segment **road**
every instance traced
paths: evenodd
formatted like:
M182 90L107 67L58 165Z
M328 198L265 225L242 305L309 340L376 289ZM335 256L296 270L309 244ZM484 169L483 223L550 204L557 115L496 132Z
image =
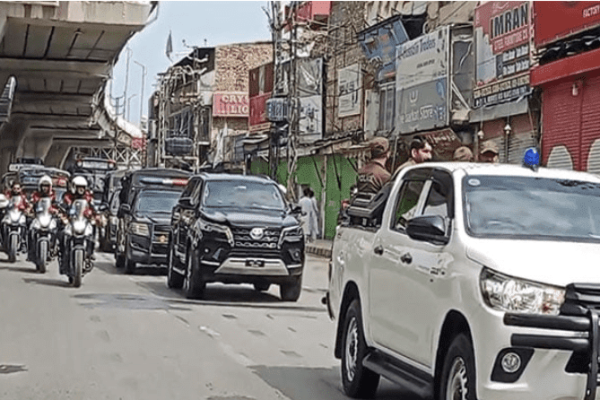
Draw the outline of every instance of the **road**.
M284 400L346 399L340 386L339 363L333 356L335 323L331 322L320 300L327 285L327 259L308 257L302 296L297 303L280 302L276 285L265 293L255 292L250 285L208 285L206 300L188 301L180 293L167 288L164 276L156 271L143 270L130 277L115 269L112 255L98 253L95 270L86 276L80 289L70 288L64 276L58 275L56 261L45 275L36 273L32 264L21 260L14 264L8 264L4 255L0 255L0 399L62 399L129 399ZM388 383L382 383L377 399L408 399L398 388Z

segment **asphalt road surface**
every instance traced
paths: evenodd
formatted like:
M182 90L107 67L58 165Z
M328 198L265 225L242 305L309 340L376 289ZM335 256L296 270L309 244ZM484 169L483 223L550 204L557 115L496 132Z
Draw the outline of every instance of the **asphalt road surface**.
M298 303L280 302L276 285L264 293L255 292L250 285L208 285L206 300L188 301L180 293L167 288L164 271L142 270L130 277L115 269L112 255L98 253L95 270L84 278L82 287L78 289L69 286L65 277L58 274L56 261L50 264L47 274L36 273L33 264L25 262L23 256L14 264L9 264L4 254L0 254L0 399L15 400L38 399L46 400L151 399L260 400L346 400L341 388L338 362L333 356L335 323L330 321L321 300L327 285L327 259L309 257L305 272L303 292ZM380 386L377 399L410 399L399 388L386 382Z

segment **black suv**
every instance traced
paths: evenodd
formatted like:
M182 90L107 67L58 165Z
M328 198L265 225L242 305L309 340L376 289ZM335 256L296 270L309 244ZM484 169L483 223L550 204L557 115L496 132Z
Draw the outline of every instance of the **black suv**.
M167 169L154 168L130 172L123 177L121 190L119 194L118 228L115 248L116 268L125 268L125 273L133 273L138 265L151 266L166 265L168 237L170 230L170 221L172 210L188 182L189 173L184 171Z
M304 235L293 210L285 200L276 182L268 178L239 175L202 173L192 177L173 212L169 240L168 272L167 283L170 288L183 288L186 298L201 298L207 282L238 283L251 283L257 291L267 291L272 283L280 285L280 297L286 301L296 301L300 297L304 262Z

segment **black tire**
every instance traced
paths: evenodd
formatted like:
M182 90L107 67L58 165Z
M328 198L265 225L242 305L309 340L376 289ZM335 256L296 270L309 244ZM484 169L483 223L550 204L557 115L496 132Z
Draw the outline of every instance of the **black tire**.
M291 281L287 283L280 284L280 296L283 301L287 301L296 302L299 298L301 294L302 286L302 275L298 275L300 276L293 277Z
M172 289L181 289L183 285L184 277L175 271L174 272L173 267L179 266L178 265L177 261L174 256L174 250L172 245L170 245L168 254L167 263L167 286Z
M270 283L266 283L262 282L260 283L254 283L253 285L255 290L261 292L268 291L271 285Z
M136 263L128 258L126 256L125 259L125 267L124 271L126 275L127 274L131 275L135 273L136 267Z
M48 258L48 242L42 240L39 244L37 261L36 262L37 271L43 274L46 272L46 266Z
M84 257L84 250L76 250L74 253L72 263L73 261L73 270L72 283L70 279L70 281L75 288L79 288L81 286L83 269Z
M186 298L191 299L199 299L203 298L206 284L203 279L199 270L197 250L193 249L189 251L189 252L186 258L186 274L183 283L183 291Z
M362 320L359 301L355 299L350 305L343 320L341 370L343 389L347 396L354 398L373 398L376 393L380 378L378 374L364 367L362 363L363 359L368 355L368 349L365 340L363 330Z
M476 400L476 380L474 356L472 343L466 334L459 334L453 340L445 356L442 371L438 396L438 400L453 400L458 398L462 400Z
M125 264L125 257L122 255L117 255L115 252L115 266L117 269L121 269L124 268Z
M17 235L11 235L9 239L8 252L8 259L9 263L14 263L16 260L17 251L18 243L18 239Z

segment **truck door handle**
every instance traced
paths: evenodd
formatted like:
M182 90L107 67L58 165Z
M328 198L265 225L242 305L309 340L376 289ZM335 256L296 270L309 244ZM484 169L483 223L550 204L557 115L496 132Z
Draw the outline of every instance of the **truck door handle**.
M400 259L403 263L410 264L412 261L412 257L410 253L404 253L400 258Z
M383 247L380 245L379 245L374 248L374 253L378 255L383 255L384 251Z

